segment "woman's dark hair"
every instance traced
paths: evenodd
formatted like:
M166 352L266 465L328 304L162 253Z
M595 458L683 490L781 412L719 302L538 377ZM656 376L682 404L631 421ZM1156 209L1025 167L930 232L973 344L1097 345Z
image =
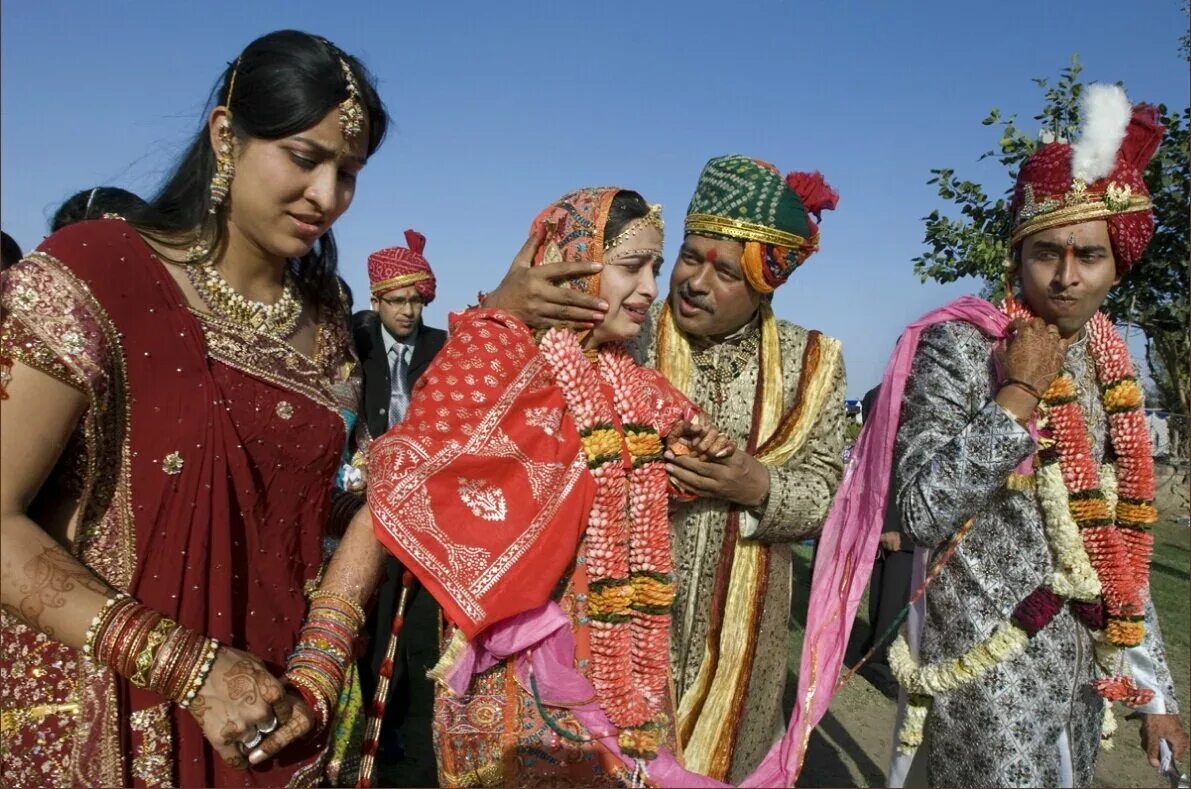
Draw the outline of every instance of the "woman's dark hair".
M313 127L350 95L342 63L352 70L366 115L363 132L367 137L367 156L371 156L385 139L389 117L376 91L374 78L358 60L326 40L301 31L281 30L255 39L225 70L212 94L213 105L228 103L233 133L239 138L280 139ZM208 108L197 136L182 155L164 184L143 209L129 212L128 221L147 236L180 252L195 244L195 230L214 253L223 245L227 201L211 214L210 186L217 165L208 130ZM337 271L337 251L332 233L329 229L306 255L295 261L294 276L305 298L322 307L341 309ZM227 102L234 74L234 88Z
M18 243L6 232L0 231L0 270L6 269L19 261L22 257L22 252Z
M122 188L101 186L80 191L69 198L55 211L50 224L51 232L55 232L68 225L81 221L101 218L106 214L116 214L125 217L130 213L142 210L146 207L145 201L135 194Z
M614 238L622 232L629 222L647 216L650 207L639 193L629 190L621 190L615 195L610 206L604 232L605 243Z

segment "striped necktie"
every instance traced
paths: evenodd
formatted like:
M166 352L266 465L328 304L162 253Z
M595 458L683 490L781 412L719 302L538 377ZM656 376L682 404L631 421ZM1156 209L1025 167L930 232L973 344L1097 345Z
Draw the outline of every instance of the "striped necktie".
M388 424L390 428L402 420L408 407L409 399L407 388L407 364L405 360L405 346L396 343L391 350L393 357L390 381L391 385L390 400L388 414Z

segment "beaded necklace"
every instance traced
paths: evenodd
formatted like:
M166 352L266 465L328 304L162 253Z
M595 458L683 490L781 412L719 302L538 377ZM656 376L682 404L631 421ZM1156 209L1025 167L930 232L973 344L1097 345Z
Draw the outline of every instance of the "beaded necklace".
M238 292L211 263L184 265L188 279L202 300L215 315L251 329L287 339L296 331L302 308L296 285L288 269L283 273L283 286L281 296L273 305L249 299Z

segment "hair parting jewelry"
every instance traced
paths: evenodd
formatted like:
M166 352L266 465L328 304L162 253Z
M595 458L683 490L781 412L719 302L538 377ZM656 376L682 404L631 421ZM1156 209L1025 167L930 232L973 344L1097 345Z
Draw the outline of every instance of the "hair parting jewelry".
M632 221L619 233L611 239L605 241L604 250L611 249L623 243L646 227L655 227L660 234L664 234L664 221L662 217L662 206L658 204L650 204L646 215Z
M339 122L342 133L347 140L354 140L362 131L366 113L360 97L360 91L358 82L349 64L343 57L338 57L339 62L342 69L348 96L339 104Z

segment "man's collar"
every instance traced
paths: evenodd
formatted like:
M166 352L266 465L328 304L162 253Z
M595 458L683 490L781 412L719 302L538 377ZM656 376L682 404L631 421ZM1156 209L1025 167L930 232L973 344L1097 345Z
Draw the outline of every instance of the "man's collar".
M391 352L394 347L399 345L406 346L415 346L422 327L420 319L411 334L403 340L395 337L381 321L381 327L382 339L385 347L386 355Z

